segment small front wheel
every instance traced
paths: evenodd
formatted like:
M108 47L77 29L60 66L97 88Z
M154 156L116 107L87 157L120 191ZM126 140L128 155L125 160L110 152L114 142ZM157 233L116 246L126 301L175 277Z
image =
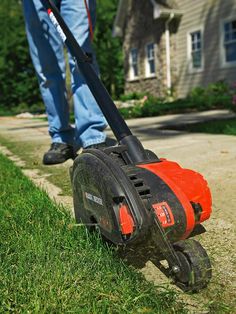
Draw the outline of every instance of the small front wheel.
M212 269L210 261L206 251L198 241L191 239L183 240L177 242L172 245L182 265L182 269L177 273L174 276L176 283L182 290L187 291L196 292L206 287L208 284L212 276Z

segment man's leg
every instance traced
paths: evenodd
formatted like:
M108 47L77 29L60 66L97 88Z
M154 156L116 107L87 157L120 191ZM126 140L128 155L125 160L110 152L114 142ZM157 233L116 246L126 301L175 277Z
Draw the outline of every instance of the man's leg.
M26 29L32 60L38 77L41 94L46 107L49 125L49 132L53 143L64 143L73 145L74 131L69 122L69 108L67 100L67 95L65 81L65 65L63 48L63 44L40 1L41 0L23 0L23 6L26 25ZM44 159L45 163L54 163L62 162L71 157L73 157L73 150L71 146L68 150L66 145L53 145L56 151L56 155L51 156L51 152L45 157L49 157L48 162ZM63 151L61 158L56 160L60 153L60 146ZM55 160L51 160L52 156Z
M72 89L74 101L75 121L76 126L75 135L75 140L78 146L86 147L91 145L105 142L106 136L103 131L106 127L107 123L102 113L88 87L83 76L78 70L72 57L70 55L69 60L71 72L72 84ZM88 18L84 0L61 0L61 13L65 21L82 48L86 53L90 53L92 57L94 69L98 74L98 67L96 61L96 57L92 49L89 28ZM96 0L86 0L90 11L93 27L95 26L96 10Z

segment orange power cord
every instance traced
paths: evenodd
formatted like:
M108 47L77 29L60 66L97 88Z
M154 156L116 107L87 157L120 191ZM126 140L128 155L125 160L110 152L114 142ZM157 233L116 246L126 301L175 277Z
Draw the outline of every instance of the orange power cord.
M89 8L87 2L87 0L84 0L85 5L87 13L89 26L90 34L91 41L93 41L94 34L93 29L91 16Z

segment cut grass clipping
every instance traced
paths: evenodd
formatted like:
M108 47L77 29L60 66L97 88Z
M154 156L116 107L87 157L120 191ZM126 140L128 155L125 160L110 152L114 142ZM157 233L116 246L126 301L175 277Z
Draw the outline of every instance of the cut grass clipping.
M108 248L101 240L97 234L89 234L84 227L75 227L74 221L64 209L57 206L50 200L45 192L41 191L32 184L12 162L0 154L0 266L0 312L32 313L183 313L184 311L181 304L177 302L175 293L165 290L158 291L152 284L146 282L140 274L123 263L115 254L114 249Z

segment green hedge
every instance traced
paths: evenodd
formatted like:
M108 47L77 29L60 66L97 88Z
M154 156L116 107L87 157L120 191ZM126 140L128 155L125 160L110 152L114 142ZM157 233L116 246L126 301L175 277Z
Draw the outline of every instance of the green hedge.
M25 32L24 21L22 13L21 2L16 0L1 0L0 7L0 33L1 37L0 44L0 107L1 111L14 111L16 107L21 106L29 107L32 104L38 105L41 101L39 93L38 84L34 69L29 55L27 42Z

